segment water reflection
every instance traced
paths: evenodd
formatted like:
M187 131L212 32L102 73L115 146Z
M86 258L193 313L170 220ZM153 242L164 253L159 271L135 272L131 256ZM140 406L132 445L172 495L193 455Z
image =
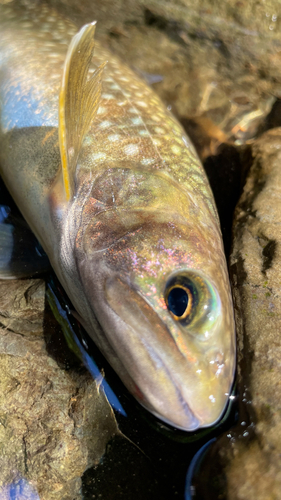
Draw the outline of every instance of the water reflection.
M191 500L195 497L196 493L194 485L192 484L196 472L200 467L202 460L203 459L205 454L208 449L216 440L217 439L213 438L202 446L194 456L189 466L186 477L185 494L185 500Z
M32 485L24 478L20 478L15 482L11 483L11 484L6 486L0 490L0 500L41 500L38 494Z

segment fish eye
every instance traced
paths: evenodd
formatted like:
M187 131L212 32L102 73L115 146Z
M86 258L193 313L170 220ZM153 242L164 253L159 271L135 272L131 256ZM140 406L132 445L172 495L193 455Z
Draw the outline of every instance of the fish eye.
M209 332L212 327L220 317L221 313L221 302L215 287L208 278L198 271L188 270L183 270L182 272L171 276L165 284L164 298L167 309L173 320L179 323L180 328L185 329L187 326L189 334L193 334L204 340L208 338Z
M172 286L167 290L166 299L166 304L173 318L177 321L183 320L187 318L190 314L192 309L193 299L192 293L189 287L184 285L176 284Z
M170 314L175 321L179 321L183 325L188 324L192 321L197 309L198 301L198 288L193 277L186 274L179 274L170 278L166 286L165 294L164 294L166 306Z

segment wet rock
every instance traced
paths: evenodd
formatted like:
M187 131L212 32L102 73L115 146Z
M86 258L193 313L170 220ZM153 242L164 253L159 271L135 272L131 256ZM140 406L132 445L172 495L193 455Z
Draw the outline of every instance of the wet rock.
M238 356L238 376L241 388L245 385L251 396L242 400L252 414L249 419L255 422L255 432L250 441L241 439L234 430L231 442L231 450L227 453L229 462L226 471L228 488L227 499L232 500L268 500L281 498L281 379L280 375L281 359L281 347L280 326L281 313L280 294L281 270L281 127L265 133L253 146L253 163L241 198L236 210L234 224L234 240L231 261L239 349ZM221 456L226 450L221 450ZM241 389L241 398L244 396Z
M18 492L17 498L26 498L20 495L20 491L34 490L34 500L38 493L40 500L50 500L54 499L73 500L80 499L81 477L87 468L98 464L108 441L117 431L115 419L107 401L88 372L79 366L67 370L58 365L57 361L48 354L43 330L48 329L47 336L50 343L52 335L57 336L58 330L49 331L52 321L44 318L45 302L44 298L45 286L43 280L0 281L0 310L2 327L0 331L0 458L0 498L11 498L12 491Z
M42 280L14 280L9 282L8 288L5 282L0 282L0 323L2 327L19 334L34 338L42 336L43 321L45 302L45 288ZM13 297L12 303L11 296Z

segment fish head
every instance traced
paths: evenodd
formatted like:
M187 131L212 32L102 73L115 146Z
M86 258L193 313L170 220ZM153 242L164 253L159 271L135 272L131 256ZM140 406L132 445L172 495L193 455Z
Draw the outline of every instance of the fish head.
M76 258L82 283L94 314L100 325L103 333L102 339L92 336L110 363L129 390L142 405L163 421L177 428L189 431L213 425L221 416L228 401L235 369L235 337L232 301L219 227L216 221L208 224L171 215L167 217L161 209L157 212L132 211L117 207L99 212L81 232L79 248Z
M223 265L218 266L218 260L200 249L197 254L194 240L181 246L175 245L174 228L167 226L159 233L152 224L150 228L144 227L118 237L112 245L91 254L87 252L86 257L79 262L79 270L90 304L104 332L102 350L127 387L140 403L161 419L175 427L190 431L199 427L210 426L218 420L224 409L230 392L235 364L234 329L232 306L226 271ZM184 245L190 250L183 253Z

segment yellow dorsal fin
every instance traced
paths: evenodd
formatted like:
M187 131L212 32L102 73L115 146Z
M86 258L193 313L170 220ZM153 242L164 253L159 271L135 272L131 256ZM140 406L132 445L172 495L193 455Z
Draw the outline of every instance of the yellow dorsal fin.
M87 81L88 74L93 54L94 46L94 37L96 22L82 26L80 31L73 37L68 50L64 66L61 90L59 100L59 139L64 186L67 202L74 195L74 184L75 170L82 142L98 110L100 100L102 84L102 75L104 67L106 63L102 64L93 74L91 78Z

